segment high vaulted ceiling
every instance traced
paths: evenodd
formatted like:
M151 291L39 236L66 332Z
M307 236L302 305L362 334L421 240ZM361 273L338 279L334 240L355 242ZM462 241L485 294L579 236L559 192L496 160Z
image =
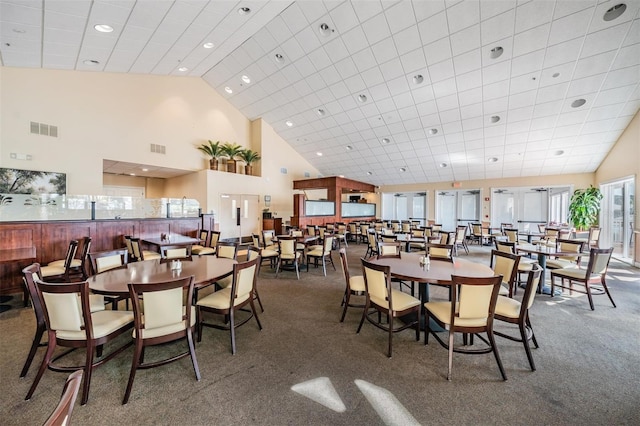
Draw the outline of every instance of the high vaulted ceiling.
M324 175L340 175L378 185L590 172L595 170L640 107L640 0L556 0L474 0L234 1L178 0L0 0L0 51L2 66L31 67L201 77L250 119L262 118ZM104 34L93 29L96 24L108 24L114 31Z

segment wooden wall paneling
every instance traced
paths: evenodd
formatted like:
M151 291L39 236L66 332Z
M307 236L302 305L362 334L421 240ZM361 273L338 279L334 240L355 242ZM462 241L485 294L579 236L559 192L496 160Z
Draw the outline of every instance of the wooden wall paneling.
M169 234L171 230L170 226L171 220L169 219L153 219L151 220L145 220L139 222L139 228L137 231L136 236L141 238L146 237L160 237L162 233Z
M36 225L24 223L5 223L0 229L0 249L15 249L35 247L37 257L40 250L41 244L41 224ZM22 276L22 269L32 263L35 259L23 259L0 263L0 294L9 294L22 292L23 287Z
M82 222L46 222L42 223L42 244L40 253L37 253L37 259L40 264L45 265L54 260L64 259L71 240L80 240L86 236L94 238L96 227L95 222L89 221ZM80 245L77 252L81 252L82 248Z
M171 220L170 225L170 232L173 234L177 234L186 235L192 237L196 237L197 231L201 223L199 218L182 218L180 219L175 219Z
M93 238L92 247L91 251L94 252L112 250L126 247L124 240L125 235L135 236L135 231L138 226L139 221L133 220L112 220L107 221L101 221L96 223L97 227L96 234Z

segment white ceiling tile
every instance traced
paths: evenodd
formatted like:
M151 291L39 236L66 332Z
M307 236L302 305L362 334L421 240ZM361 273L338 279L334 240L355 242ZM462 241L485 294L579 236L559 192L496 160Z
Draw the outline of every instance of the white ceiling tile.
M602 87L602 89L607 89L624 86L638 82L638 77L640 74L640 66L632 66L632 67L611 71L607 75Z
M584 37L589 23L592 17L594 11L594 7L589 9L583 10L553 21L549 38L548 43L554 45L580 37Z
M545 51L542 49L513 58L511 64L511 76L518 76L526 74L532 75L539 72L542 69L545 55Z
M547 24L536 27L524 32L516 33L514 37L513 56L515 57L545 48L548 44L546 43L551 26L550 24Z
M421 21L443 11L445 9L445 5L443 0L433 0L429 1L419 0L412 0L411 2L413 6L414 12L417 20Z
M426 62L430 65L441 62L452 57L451 53L450 42L448 38L443 38L428 44L424 48L424 55L426 58Z
M453 6L449 7L446 11L449 27L449 31L452 33L459 31L472 25L478 24L480 20L480 11L479 2L475 1L468 1L466 2L461 2Z
M629 28L630 23L619 25L590 34L586 36L580 57L583 58L599 54L608 51L615 50L619 47Z
M418 28L421 36L422 44L427 45L448 35L448 30L446 16L446 12L441 12L418 23Z
M412 5L409 1L400 1L384 11L386 18L392 34L395 34L416 23L416 21Z
M516 9L516 13L515 32L518 33L550 22L552 17L555 2L549 1L532 1L518 6Z
M396 33L393 37L398 55L401 55L416 49L422 47L422 45L418 31L417 27L418 26L414 25L407 28Z
M474 71L461 75L456 75L456 80L457 86L460 91L468 90L473 88L482 87L482 70L478 70Z
M362 23L368 20L372 17L382 12L382 6L379 0L370 0L372 1L360 2L355 9L356 14L360 22Z
M403 68L406 72L423 71L426 67L426 61L424 53L422 47L411 52L409 52L401 56L400 59ZM428 77L423 74L423 76Z
M370 44L372 45L384 39L389 38L391 34L384 14L379 14L370 19L362 24L363 31L364 31Z
M640 64L640 43L634 45L628 46L620 49L617 56L614 61L612 65L613 70L634 66Z
M458 55L481 47L480 25L474 25L450 36L449 38L453 55Z
M451 60L445 60L445 61L432 65L428 67L430 78L432 82L436 82L453 77L454 76L453 61Z
M607 72L608 69L615 56L616 51L611 51L585 58L578 60L573 77L575 80L583 77L591 76Z
M579 52L582 45L582 39L576 39L556 45L550 46L547 49L544 63L544 67L547 68L562 64L569 62L575 61L578 57Z
M483 2L480 3L480 8L481 20L484 21L490 18L508 11L513 9L515 7L515 3L510 0L493 0L495 1Z
M513 26L515 11L516 10L512 9L511 10L486 20L481 23L481 36L482 44L486 45L508 37L513 34Z
M392 38L390 37L377 43L371 46L371 49L378 64L386 62L397 56L395 45Z

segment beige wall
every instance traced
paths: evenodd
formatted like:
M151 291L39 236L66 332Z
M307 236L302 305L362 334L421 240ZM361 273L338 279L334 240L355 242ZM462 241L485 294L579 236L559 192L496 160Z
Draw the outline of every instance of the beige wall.
M490 196L492 188L519 187L554 186L573 186L574 189L585 188L594 184L594 173L579 174L541 176L521 178L508 178L462 181L460 188L453 188L452 182L446 182L404 185L389 185L380 187L379 193L396 192L427 192L428 204L428 219L435 220L435 193L442 190L461 189L480 189L482 200L482 221L490 221L490 211L491 207ZM378 215L381 212L379 195L376 200ZM489 197L489 201L484 200Z
M305 171L314 176L319 172L299 155L262 120L251 122L200 78L9 68L0 67L0 166L6 167L67 173L67 191L72 194L101 195L103 184L145 187L147 197L195 198L206 212L217 209L220 193L272 195L271 209L287 220L292 213L292 181L303 178ZM262 159L254 168L255 177L208 170L208 161L196 147L208 139L233 142L260 152ZM193 173L169 180L147 179L122 180L102 173L102 159L122 161L186 170ZM29 121L57 125L59 130L59 138L29 134ZM166 145L166 156L150 152L150 143ZM11 152L33 155L31 161L11 160ZM280 173L281 168L287 168L287 174Z
M598 184L606 183L623 178L634 176L636 177L635 188L635 201L640 199L640 183L636 180L640 173L640 111L635 116L595 173L595 179ZM640 209L638 209L636 201L635 216L635 229L640 230Z

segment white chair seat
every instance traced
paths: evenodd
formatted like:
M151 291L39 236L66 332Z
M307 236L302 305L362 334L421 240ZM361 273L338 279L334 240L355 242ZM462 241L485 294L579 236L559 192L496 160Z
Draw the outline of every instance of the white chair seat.
M276 257L280 254L277 251L268 249L262 249L260 253L260 254L263 258Z
M509 292L508 288L503 285L502 285L499 290L499 295L506 296L508 296Z
M562 277L573 278L584 280L586 276L587 271L583 269L573 268L561 268L563 269L554 270L551 274ZM591 274L590 279L594 280L600 278L600 274Z
M133 312L127 311L102 310L98 312L92 313L93 331L93 337L98 338L106 336L124 326L128 323L133 322L134 318ZM57 338L68 340L86 340L86 334L85 330L72 331L68 330L57 330L56 333Z
M191 251L193 255L210 255L215 254L215 249L212 247L207 247L199 245L193 245Z
M401 292L400 290L392 289L393 311L400 311L408 309L420 305L420 300L414 297L407 293ZM371 295L371 300L376 304L383 307L388 308L388 301L379 299Z
M229 286L213 293L199 300L196 305L200 306L209 307L215 309L229 309L230 307L231 286ZM235 305L240 304L246 300L251 296L251 292L241 297L235 299Z
M295 252L295 255L294 253L288 254L289 253L281 254L279 255L281 259L288 260L293 260L299 258L301 256L299 252Z
M520 302L514 299L500 295L497 299L495 314L505 317L512 318L518 318L520 313L521 306Z
M563 259L549 259L546 263L547 268L556 269L572 268L576 268L579 266L573 261L571 261Z
M307 256L316 256L318 257L323 255L323 248L322 246L318 246L320 247L307 252Z
M426 302L425 306L438 320L444 324L449 325L451 318L451 302ZM454 325L465 327L478 327L485 326L487 322L487 318L454 318Z
M41 267L41 273L43 278L45 278L53 276L62 275L65 273L65 269L64 265L60 266L45 266Z
M349 283L349 287L351 291L364 292L366 291L364 277L360 275L358 276L350 276Z
M148 260L161 259L161 257L160 253L152 251L144 250L143 253L144 260Z
M65 261L63 258L62 260L58 260L50 262L47 266L62 267L64 270L64 265ZM79 259L72 259L70 267L75 268L80 267L82 263L83 262Z
M105 310L105 300L103 295L91 294L93 295L89 295L90 309L92 313Z
M141 334L143 339L148 339L156 337L163 336L178 332L185 330L186 326L186 321L180 321L182 322L167 325L160 327L153 328L149 329L143 329ZM191 327L195 326L196 320L196 311L194 305L191 308ZM133 338L136 338L136 330L134 329L132 334ZM183 316L186 311L186 307L183 307ZM144 315L142 318L144 319Z

